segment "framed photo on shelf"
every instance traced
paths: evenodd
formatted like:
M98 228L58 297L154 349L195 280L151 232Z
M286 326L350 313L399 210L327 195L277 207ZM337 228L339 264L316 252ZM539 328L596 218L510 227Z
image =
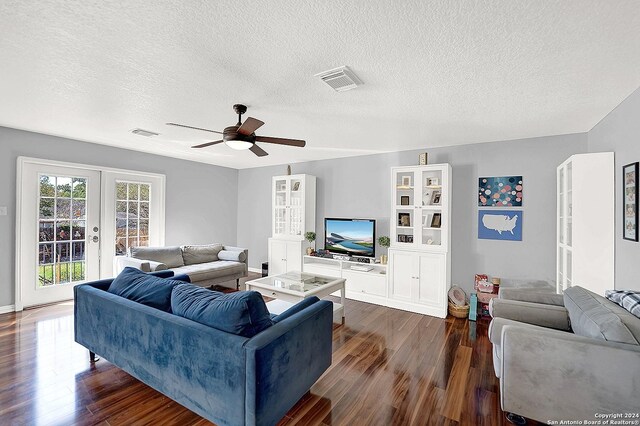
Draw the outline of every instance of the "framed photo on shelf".
M297 182L294 182L293 186L292 191L298 191L300 187L300 181L295 181Z
M398 242L406 242L406 235L404 234L398 234L398 237L397 235Z
M428 187L436 187L440 185L439 183L439 179L437 178L431 177L427 177L425 180L425 186Z
M440 190L435 190L431 193L431 197L430 204L433 205L440 205L441 203L441 196L442 194Z
M398 213L398 226L411 226L410 215L409 213Z
M411 176L407 175L403 176L402 175L401 181L402 183L400 184L404 187L410 187L411 185Z
M638 192L638 173L639 163L637 162L623 166L623 222L624 226L623 233L623 239L631 241L638 242L638 210L637 206Z
M406 235L406 242L409 243L413 243L413 235Z
M441 226L441 213L434 213L431 222L430 227L435 228L440 228Z
M403 205L408 205L410 204L409 200L410 200L409 196L401 196L400 204Z

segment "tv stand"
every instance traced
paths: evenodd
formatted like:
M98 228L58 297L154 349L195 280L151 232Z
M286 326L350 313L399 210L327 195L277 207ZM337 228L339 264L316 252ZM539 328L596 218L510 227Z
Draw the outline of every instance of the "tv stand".
M316 274L345 279L345 294L346 298L380 305L384 305L387 297L387 265L371 263L364 264L358 261L337 259L323 257L309 256L303 256L303 272ZM363 265L371 270L364 270Z

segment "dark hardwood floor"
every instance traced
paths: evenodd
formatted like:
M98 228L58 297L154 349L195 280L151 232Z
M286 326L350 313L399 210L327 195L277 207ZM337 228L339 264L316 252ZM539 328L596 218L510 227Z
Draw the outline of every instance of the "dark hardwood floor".
M280 425L499 425L508 423L500 409L498 380L494 376L486 321L477 323L452 318L442 319L347 300L345 325L334 327L332 366L282 420ZM130 376L103 359L91 365L87 350L73 342L73 304L69 302L0 316L0 425L143 425L205 425L210 423Z

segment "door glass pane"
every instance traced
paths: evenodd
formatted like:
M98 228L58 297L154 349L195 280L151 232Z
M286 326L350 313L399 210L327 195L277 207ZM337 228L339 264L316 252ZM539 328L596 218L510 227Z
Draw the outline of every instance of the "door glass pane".
M414 198L414 185L416 184L415 179L416 179L415 174L412 172L404 171L396 174L396 198L395 202L397 206L405 205L409 205L413 206L416 205ZM420 182L416 183L420 186Z
M286 180L276 180L275 185L275 205L278 206L285 206L286 204Z
M289 210L290 220L289 219L290 227L290 235L302 235L302 209L298 207L298 208L292 206Z
M133 182L116 181L115 226L115 247L116 255L125 255L130 247L144 246L148 246L149 241L150 195L151 189L149 184Z
M42 174L39 178L39 196L38 239L40 243L38 247L38 287L43 287L80 281L84 280L85 260L84 250L86 242L85 224L86 214L86 189L87 179L74 177L46 175Z
M303 188L302 181L298 179L291 179L290 205L297 207L302 206L303 194L304 193Z
M274 218L274 233L277 234L284 234L285 232L285 209L283 208L275 208L274 213L275 217Z

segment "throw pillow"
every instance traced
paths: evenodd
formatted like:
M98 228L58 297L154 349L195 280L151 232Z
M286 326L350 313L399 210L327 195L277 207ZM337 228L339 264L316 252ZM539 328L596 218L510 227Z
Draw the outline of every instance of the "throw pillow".
M201 245L186 245L182 247L182 256L185 265L189 265L212 262L218 260L218 254L223 248L223 244L217 244Z
M131 247L129 250L130 256L137 259L153 261L165 264L169 268L174 268L184 266L182 251L179 246L171 246L167 247Z
M608 299L621 306L640 319L640 292L625 290L606 290L605 295Z
M108 292L151 307L167 312L171 312L171 293L174 287L179 284L184 284L184 281L178 281L151 275L131 267L126 267L112 282L109 287Z
M232 261L239 262L244 262L246 259L246 253L243 251L233 251L221 250L218 254L219 261L220 260Z
M253 291L243 291L226 294L187 284L181 284L174 287L171 296L171 307L174 314L223 331L246 337L252 337L269 327L273 324L265 303L260 293Z

